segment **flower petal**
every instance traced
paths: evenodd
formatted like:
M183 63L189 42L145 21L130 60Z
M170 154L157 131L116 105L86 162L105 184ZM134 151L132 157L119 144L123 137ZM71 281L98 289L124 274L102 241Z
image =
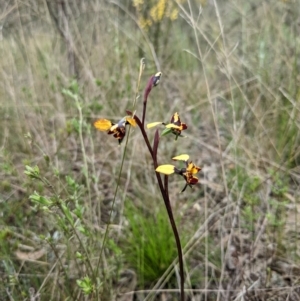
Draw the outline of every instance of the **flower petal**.
M176 123L177 122L181 123L179 116L180 115L176 112L172 115L171 119L171 123Z
M187 161L189 159L189 155L185 154L184 154L171 158L174 160Z
M183 130L187 129L187 125L185 123L181 123L181 128L182 126L181 130Z
M130 125L135 127L136 126L136 122L134 118L130 117L126 117L126 120Z
M188 162L187 171L189 172L193 174L194 174L198 173L201 169L201 168L195 165L191 162L189 164Z
M156 172L157 172L168 175L173 174L175 171L175 166L167 164L168 165L161 165L156 168Z
M111 126L109 130L108 134L111 134L119 130L120 129L124 129L125 127L123 125L115 124Z
M166 127L167 128L181 129L181 127L177 125L170 123L171 124L167 124Z
M147 124L147 127L148 129L154 127L163 123L164 122L155 122Z
M198 178L196 177L193 177L189 178L188 184L193 185L197 184L198 182Z
M95 128L101 131L106 131L110 129L112 125L111 121L110 121L106 119L100 119L94 122L94 124Z
M127 121L127 117L126 116L124 117L119 121L118 120L117 126L120 127L125 127Z

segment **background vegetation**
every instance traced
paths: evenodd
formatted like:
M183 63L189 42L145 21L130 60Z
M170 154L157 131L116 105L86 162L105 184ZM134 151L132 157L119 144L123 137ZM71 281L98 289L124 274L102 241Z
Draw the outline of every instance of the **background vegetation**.
M300 116L300 55L300 2L296 0L250 0L246 1L232 0L143 1L11 0L0 3L0 229L0 300L177 300L179 280L175 244L147 151L137 130L131 131L114 207L113 201L124 149L116 140L92 127L93 121L101 117L116 121L132 108L141 57L147 58L140 91L141 95L149 76L159 71L163 72L161 83L149 96L147 122L169 120L176 110L188 126L187 137L176 142L169 136L164 137L159 148L160 165L169 163L172 156L188 152L195 163L202 167L201 184L180 194L183 184L180 177L171 177L170 195L184 248L187 299L192 300L300 300L299 224L300 150L299 124ZM138 101L137 116L142 114L141 96ZM108 238L103 245L104 234Z

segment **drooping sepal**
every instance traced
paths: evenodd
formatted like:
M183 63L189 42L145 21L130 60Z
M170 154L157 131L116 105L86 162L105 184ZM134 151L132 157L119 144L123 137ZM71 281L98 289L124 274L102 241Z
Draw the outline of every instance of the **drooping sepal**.
M157 172L167 175L173 174L175 171L175 167L176 166L167 164L165 165L161 165L156 168L156 172Z
M104 119L99 119L94 122L94 124L95 128L101 131L105 131L109 130L112 126L113 125L110 120Z

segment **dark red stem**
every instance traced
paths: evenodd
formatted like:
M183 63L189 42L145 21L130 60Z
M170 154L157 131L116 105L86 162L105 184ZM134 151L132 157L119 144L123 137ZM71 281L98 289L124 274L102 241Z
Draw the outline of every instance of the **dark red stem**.
M144 127L146 113L147 103L148 97L153 87L153 83L154 75L149 78L151 79L149 79L146 87L144 93L143 108L142 123L143 129Z
M160 174L155 171L158 184L165 204L172 229L175 238L177 249L179 265L180 275L180 291L181 301L185 301L184 292L184 279L183 258L182 249L179 235L174 218L169 198L168 189L168 176L165 176L164 185L162 181ZM136 122L140 129L145 142L151 155L153 161L154 169L158 168L157 157L157 150L159 142L159 137L158 130L156 131L154 139L153 148L151 146L146 132L145 131L143 124L137 116L134 116ZM130 111L127 111L127 115L131 113Z

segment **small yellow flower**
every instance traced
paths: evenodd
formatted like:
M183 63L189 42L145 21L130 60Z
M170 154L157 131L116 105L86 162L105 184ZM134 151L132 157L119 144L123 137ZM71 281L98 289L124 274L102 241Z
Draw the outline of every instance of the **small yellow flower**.
M169 17L171 21L175 21L178 17L179 12L177 8L174 8L171 12L168 17Z
M163 17L165 12L166 4L166 0L159 0L158 4L157 5L157 16L159 21L162 20Z
M154 22L158 22L161 21L164 16L166 7L166 0L159 0L156 5L155 5L150 9L150 13L149 13L151 18L152 18Z
M141 28L145 29L146 31L150 26L151 28L152 22L150 19L143 18L145 17L140 16L139 19L139 21L138 21Z
M172 1L168 0L151 0L146 2L145 0L132 0L133 7L135 7L137 14L138 22L141 28L148 30L153 24L162 22L164 18L165 19L169 19L174 22L178 17L179 13L179 9L176 4ZM183 4L187 0L177 0L178 4ZM201 2L205 2L207 0L197 0Z
M132 0L133 6L136 7L142 6L144 2L143 0Z

